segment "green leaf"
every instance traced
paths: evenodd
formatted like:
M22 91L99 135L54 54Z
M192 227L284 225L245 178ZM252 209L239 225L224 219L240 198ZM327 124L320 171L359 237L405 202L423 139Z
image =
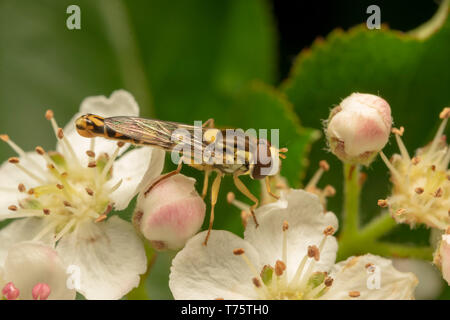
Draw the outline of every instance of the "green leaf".
M378 94L390 103L394 120L396 126L404 126L406 130L403 139L411 154L419 147L430 141L437 127L439 112L450 103L450 63L450 18L442 19L448 9L444 7L437 15L433 23L411 34L390 30L385 25L379 30L368 30L364 24L346 31L336 30L324 39L317 39L310 48L302 51L296 59L289 78L280 86L294 106L296 113L301 117L303 124L312 127L321 127L321 119L326 119L331 108L353 92L360 92ZM363 189L362 218L364 223L379 212L376 199L385 198L389 190L388 171L382 161L376 160L367 171L368 177ZM314 146L310 160L314 162L324 158L331 164L331 170L325 174L322 183L331 183L338 191L337 196L329 200L329 209L337 213L341 212L342 188L341 163L331 154L322 152L326 147L325 138ZM396 143L392 142L383 150L388 156L398 151ZM448 6L446 1L442 6Z

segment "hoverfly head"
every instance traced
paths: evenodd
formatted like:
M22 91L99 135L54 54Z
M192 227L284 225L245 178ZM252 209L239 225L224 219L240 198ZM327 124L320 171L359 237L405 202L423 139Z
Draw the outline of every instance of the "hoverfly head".
M258 180L263 179L268 176L272 176L277 174L279 172L281 164L280 158L284 159L286 157L282 153L288 150L284 148L279 150L273 146L271 146L270 142L264 139L259 139L257 146L255 159L251 169L251 177Z
M91 138L99 135L103 135L105 131L104 126L104 118L100 116L92 114L87 114L82 116L81 116L76 120L75 125L78 133L82 136L87 138Z

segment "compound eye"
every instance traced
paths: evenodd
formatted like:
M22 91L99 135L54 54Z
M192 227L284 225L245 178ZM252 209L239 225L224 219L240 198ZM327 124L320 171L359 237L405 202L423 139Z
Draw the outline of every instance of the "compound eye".
M263 179L267 176L270 175L273 162L271 151L271 146L268 141L264 139L259 139L257 147L257 153L254 158L255 163L251 172L251 178L259 180Z

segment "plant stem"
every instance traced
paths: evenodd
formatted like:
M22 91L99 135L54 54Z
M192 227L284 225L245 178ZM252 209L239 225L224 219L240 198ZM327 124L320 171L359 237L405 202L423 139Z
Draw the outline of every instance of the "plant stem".
M374 219L363 228L359 232L360 237L368 240L368 241L377 239L384 235L398 225L396 222L391 216L389 212L385 212Z
M342 237L347 237L358 234L359 220L359 200L361 188L359 183L360 165L352 165L344 163L344 182L345 186L344 213L344 221L342 231Z
M413 258L425 260L432 260L433 254L433 248L428 246L419 247L407 245L393 243L383 242L373 242L372 244L367 246L367 248L370 253L385 256L401 258Z

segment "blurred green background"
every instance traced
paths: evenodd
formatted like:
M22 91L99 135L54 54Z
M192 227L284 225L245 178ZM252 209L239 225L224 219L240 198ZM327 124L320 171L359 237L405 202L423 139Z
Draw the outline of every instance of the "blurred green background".
M123 88L133 93L140 105L142 116L189 123L214 117L219 127L227 127L280 129L280 145L289 148L288 159L283 162L282 175L286 176L292 186L299 187L312 176L320 159L326 159L332 167L318 185L332 184L337 190L337 195L329 201L329 209L340 215L342 199L342 165L328 152L321 131L321 120L327 118L330 109L354 91L378 94L390 102L396 126L405 126L404 142L411 152L431 139L438 124L438 112L450 103L450 21L426 39L419 39L405 32L429 20L438 8L434 1L352 1L346 0L315 3L254 0L170 0L87 0L83 1L49 0L0 0L0 131L8 134L26 150L39 145L51 150L55 144L51 129L44 117L45 110L52 107L60 124L66 123L77 110L83 98L92 95L109 95L114 90ZM383 163L377 159L366 171L369 177L363 189L362 222L366 223L380 212L375 202L389 193L388 173ZM228 191L235 191L229 178L222 186L214 227L242 234L239 211L226 203L225 197ZM164 253L159 255L148 284L150 297L158 299L171 297L167 284L170 261L175 253ZM428 243L429 230L422 228L414 232L401 225L390 239L401 242ZM382 30L369 30L363 25L368 17L365 10L372 3L381 7ZM81 30L67 30L66 25L66 7L76 3L81 9ZM0 144L0 158L6 160L13 153L6 145ZM193 169L184 168L183 173L201 180L202 175ZM397 151L395 143L390 143L384 151L388 156ZM245 178L254 193L259 193L259 184ZM167 161L166 171L175 167Z

